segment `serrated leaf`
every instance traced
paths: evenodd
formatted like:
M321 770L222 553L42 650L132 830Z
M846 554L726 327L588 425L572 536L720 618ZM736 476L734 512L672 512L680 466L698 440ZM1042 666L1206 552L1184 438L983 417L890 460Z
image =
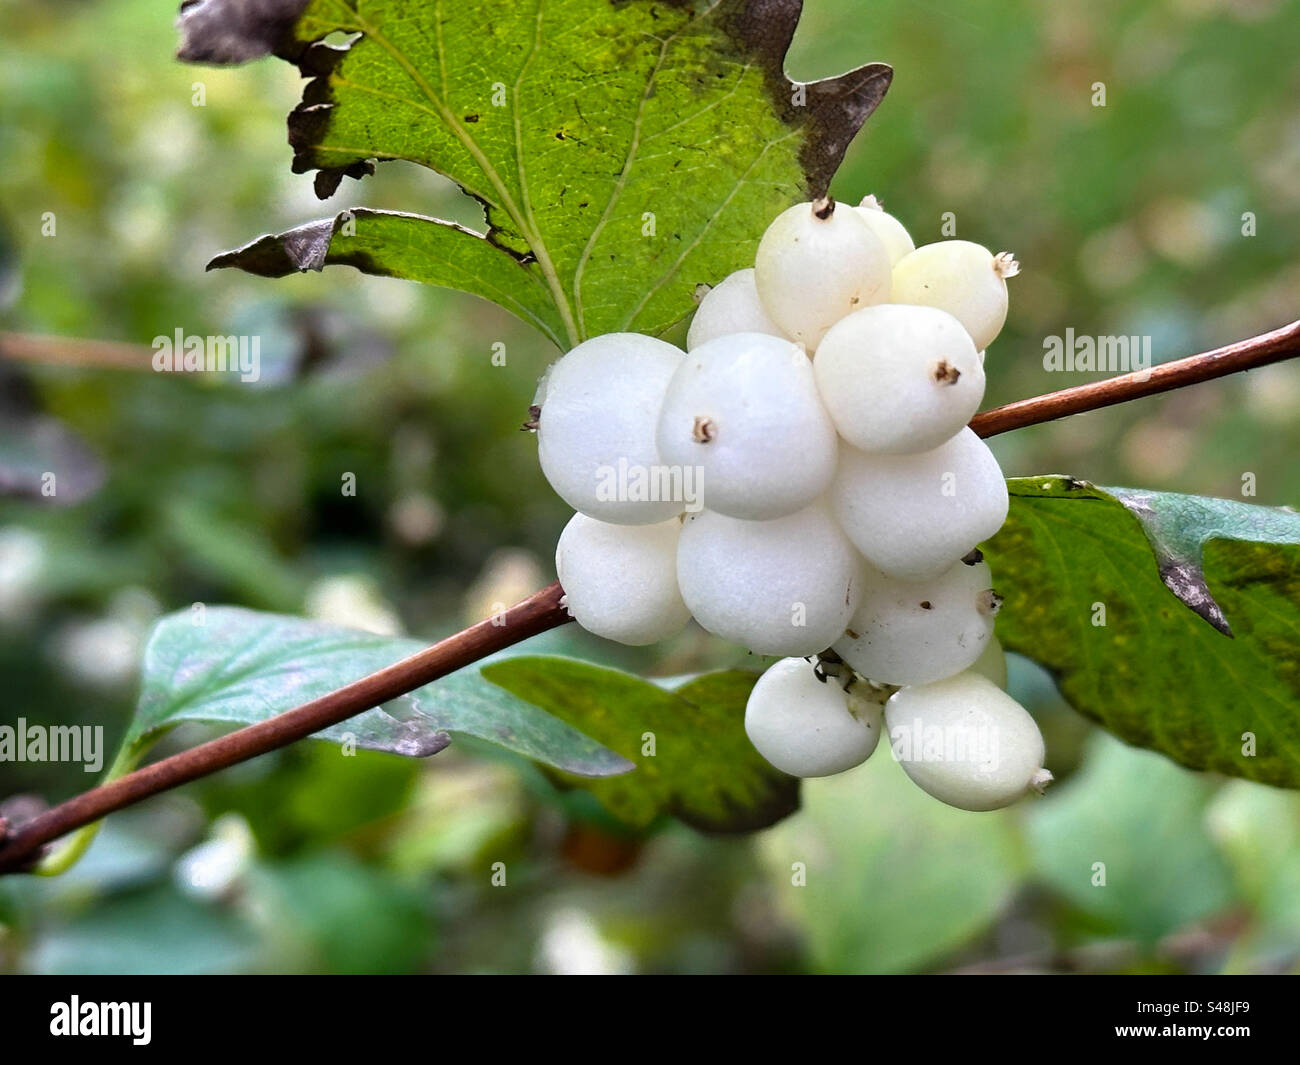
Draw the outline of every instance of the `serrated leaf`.
M561 347L564 325L541 279L518 260L462 226L422 216L360 209L356 209L273 236L264 236L243 247L218 256L209 262L208 269L234 266L257 275L279 278L297 271L320 270L326 265L350 265L365 273L439 285L486 297L542 331Z
M157 623L145 651L141 696L123 746L144 744L184 720L246 726L324 695L423 648L419 641L381 636L297 618L228 607L208 607L199 623L190 611L170 615ZM314 738L341 742L351 735L360 748L421 757L440 752L456 733L477 737L542 763L581 776L604 776L628 771L630 764L586 735L482 679L473 669L463 670L316 734Z
M1034 659L1054 673L1063 696L1076 708L1131 744L1156 750L1184 765L1289 787L1300 787L1300 513L1231 501L1125 489L1102 489L1070 478L1042 477L1010 480L1012 504L1008 522L985 549L1004 600L997 631L1005 647ZM1206 623L1217 618L1232 628L1233 638Z
M743 729L744 706L757 675L739 671L705 674L670 692L641 677L571 659L549 656L519 656L483 667L482 676L516 695L543 708L636 763L636 771L610 780L581 781L559 775L559 781L589 789L613 815L634 828L645 828L666 813L698 828L721 832L750 831L776 822L798 808L798 781L773 769L754 750ZM647 732L653 734L654 754L642 754Z
M316 171L317 193L330 196L344 176L363 177L377 160L405 159L447 175L484 205L486 230L474 259L487 274L511 276L520 294L545 289L567 345L615 329L658 334L691 312L696 288L750 264L764 225L785 206L824 193L849 143L886 91L893 71L881 63L805 85L788 79L782 66L801 11L801 0L532 0L486 0L472 5L393 0L204 0L183 12L181 57L195 62L235 63L273 51L312 78L289 121L295 172ZM434 260L421 266L422 279L497 299L480 280ZM354 265L404 277L386 242ZM266 269L267 246L257 241L220 261ZM300 230L271 239L287 247L278 267L293 264Z

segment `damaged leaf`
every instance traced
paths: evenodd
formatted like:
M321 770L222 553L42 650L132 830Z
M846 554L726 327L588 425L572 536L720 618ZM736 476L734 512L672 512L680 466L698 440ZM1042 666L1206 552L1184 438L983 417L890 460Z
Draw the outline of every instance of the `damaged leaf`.
M620 330L659 334L693 310L695 289L750 264L765 224L790 203L824 194L853 136L883 97L893 72L878 62L832 79L797 84L786 76L783 62L801 12L801 0L488 0L475 4L431 4L409 0L314 0L307 4L250 0L199 0L181 11L182 59L231 64L271 52L296 64L310 80L289 122L295 172L315 172L318 195L330 196L344 176L363 177L381 160L406 159L450 177L485 208L484 234L413 216L357 215L356 236L343 248L338 218L262 239L213 262L276 275L332 262L468 291L492 300L536 325L566 348L591 335Z
M233 266L265 277L281 277L298 271L321 270L326 265L350 265L366 273L439 285L486 297L539 329L561 347L564 325L541 280L524 265L463 226L427 217L359 208L276 235L264 236L241 248L215 257L208 265L209 269Z
M1108 488L1100 490L1115 498L1137 517L1156 557L1160 577L1170 591L1227 636L1233 635L1228 619L1208 589L1203 568L1203 548L1208 541L1218 539L1247 542L1300 544L1300 516L1292 511L1255 506L1228 500L1124 488Z
M1290 510L1173 493L1097 487L1067 477L1011 479L1011 511L1005 527L984 547L1003 601L996 631L1005 646L1042 664L1054 674L1062 694L1075 708L1131 744L1156 750L1185 765L1287 787L1300 787L1300 523L1300 515Z

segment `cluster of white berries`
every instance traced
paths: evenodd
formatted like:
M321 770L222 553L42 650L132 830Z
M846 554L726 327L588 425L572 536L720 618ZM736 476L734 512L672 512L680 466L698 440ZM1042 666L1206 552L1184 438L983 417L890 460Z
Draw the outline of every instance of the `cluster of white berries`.
M554 488L577 512L559 538L556 563L568 610L586 630L626 644L646 644L669 637L694 617L703 628L759 654L783 658L759 679L748 702L744 727L755 747L775 767L802 778L838 773L866 761L887 726L895 755L918 786L947 803L972 810L998 808L1047 783L1042 738L1031 716L1005 693L1005 661L992 629L999 600L977 546L1000 529L1009 508L1005 481L989 448L967 426L985 393L984 351L1003 326L1014 259L966 241L947 240L917 248L903 226L871 197L855 208L826 199L794 206L776 218L759 243L755 267L729 275L703 298L688 333L687 350L638 334L608 334L583 342L559 360L542 380L533 413L542 470Z

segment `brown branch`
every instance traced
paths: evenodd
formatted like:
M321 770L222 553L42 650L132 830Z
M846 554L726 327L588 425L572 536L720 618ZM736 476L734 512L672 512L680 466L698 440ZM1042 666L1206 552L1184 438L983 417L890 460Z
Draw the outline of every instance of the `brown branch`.
M970 424L975 433L985 438L1015 429L1045 422L1196 384L1234 373L1300 356L1300 320L1270 332L1204 353L1169 362L1152 368L1012 403L977 414Z
M279 749L431 682L505 648L571 620L559 603L563 592L556 582L511 608L502 616L478 623L403 660L294 709L168 757L81 794L13 828L0 844L0 873L22 870L39 859L41 848L50 841L144 799L264 753Z
M48 842L138 801L269 751L281 748L469 665L490 654L571 620L559 604L563 591L556 582L515 606L504 617L504 625L484 621L389 667L299 707L172 756L90 790L5 832L0 823L0 874L30 868ZM977 414L970 426L984 437L1182 387L1300 355L1300 324L1299 320L1271 332L1212 351L1167 363L1144 373L1134 373L1017 402Z
M0 332L0 356L11 360L53 365L107 369L152 370L153 348L143 345L111 341L5 332Z

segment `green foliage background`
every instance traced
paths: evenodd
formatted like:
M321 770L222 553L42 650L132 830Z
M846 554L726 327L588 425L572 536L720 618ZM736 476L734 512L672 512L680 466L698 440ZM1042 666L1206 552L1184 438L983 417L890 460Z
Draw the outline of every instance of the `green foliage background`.
M360 204L478 223L476 207L426 171L397 163L319 203L309 177L289 174L283 122L300 89L284 63L214 71L175 64L171 10L148 1L0 3L0 226L21 262L21 288L0 329L147 343L157 334L261 333L266 383L253 388L119 370L23 367L45 410L74 427L107 462L108 483L88 502L66 509L0 504L0 670L10 719L104 725L110 748L126 728L142 636L157 615L202 600L392 627L427 640L551 579L551 548L567 514L537 472L532 439L516 431L553 348L501 310L469 297L339 270L275 282L202 268L208 257L253 235ZM1045 800L993 815L963 814L924 800L886 757L845 778L806 785L803 812L751 840L713 839L673 825L632 839L580 792L558 792L537 770L461 742L424 763L312 745L270 756L113 819L84 863L59 881L0 880L0 967L17 971L502 971L562 969L801 971L996 969L1195 971L1295 969L1300 959L1300 800L1292 793L1190 773L1101 735L1063 706L1046 674L1015 659L1012 689L1040 718L1060 783ZM1087 380L1042 371L1042 337L1059 333L1153 335L1157 359L1199 350L1294 319L1300 273L1300 5L1280 0L934 4L809 0L788 71L807 80L875 59L893 63L897 77L832 186L843 199L875 191L921 241L938 238L941 212L955 211L959 235L1015 251L1023 264L1007 329L988 355L991 404ZM1094 481L1240 498L1243 473L1255 474L1259 503L1300 504L1300 368L1289 365L995 439L1008 475L1062 472ZM694 630L652 653L613 648L564 629L537 647L671 676L748 664L739 652ZM89 782L76 766L0 764L0 792L66 797ZM195 847L208 840L253 840L244 872L223 891L197 891ZM356 473L358 496L340 498L340 472ZM792 862L806 863L808 887L792 887ZM507 886L491 886L491 863L506 863ZM1240 236L1244 211L1256 213L1258 235ZM56 213L57 237L40 235L44 211ZM1089 103L1096 81L1107 86L1106 108ZM1091 885L1097 861L1107 863L1107 887ZM492 366L493 343L506 344L507 366Z

